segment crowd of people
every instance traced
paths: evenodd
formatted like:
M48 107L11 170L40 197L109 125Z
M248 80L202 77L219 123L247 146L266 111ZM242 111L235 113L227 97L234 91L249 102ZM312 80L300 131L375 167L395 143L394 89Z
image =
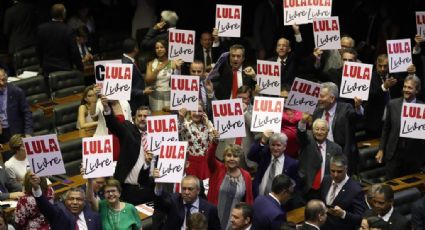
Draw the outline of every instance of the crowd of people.
M341 49L333 50L309 49L304 39L304 25L287 26L294 37L261 38L264 34L254 36L256 44L249 48L239 39L221 38L217 28L202 32L196 45L192 64L168 58L168 30L178 24L179 17L176 12L166 10L161 12L159 20L149 28L140 42L133 38L124 39L122 47L122 62L133 65L131 100L109 100L102 94L99 86L91 85L84 90L78 112L76 129L94 130L94 136L113 135L113 160L117 162L113 177L89 179L84 188L72 188L66 193L62 202L55 202L55 196L47 178L40 177L31 172L22 138L33 135L31 111L22 89L7 82L9 71L0 67L0 142L9 144L12 155L0 169L0 200L17 200L13 223L8 224L6 217L0 214L0 229L51 229L141 229L143 223L135 206L153 201L152 229L223 229L250 230L287 229L425 229L425 198L418 200L412 207L410 220L397 212L394 206L394 191L390 185L377 183L366 187L361 182L357 131L364 131L365 139L379 139L376 161L384 167L386 180L420 172L425 165L424 140L400 137L402 103L422 103L423 93L422 45L425 38L419 35L412 37L412 64L403 72L394 74L389 71L390 61L387 54L378 50L372 54L357 47L354 37L347 34L341 35ZM35 42L42 71L48 85L49 74L56 71L76 69L83 71L83 66L97 58L89 44L95 31L94 19L84 7L66 23L66 10L64 4L54 4L51 9L51 21L40 25L32 38ZM320 83L321 87L315 112L309 114L287 108L283 110L280 132L250 132L254 96L269 96L262 93L257 84L256 68L247 57L254 47L255 58L277 62L280 66L281 97L286 100L296 77ZM177 114L179 139L188 143L182 183L155 183L160 173L155 163L155 158L147 145L147 118L156 114ZM369 100L339 98L343 63L368 61L360 58L373 56ZM246 136L222 139L213 124L212 100L242 99ZM200 86L197 111L170 111L170 79L173 74L200 76ZM304 221L296 226L287 220L288 211L305 206ZM138 54L150 52L152 58L143 63L138 63ZM18 3L13 8L30 9L27 2ZM13 52L22 47L12 43ZM259 11L268 8L261 4ZM260 40L270 40L265 44ZM259 29L257 20L254 26Z

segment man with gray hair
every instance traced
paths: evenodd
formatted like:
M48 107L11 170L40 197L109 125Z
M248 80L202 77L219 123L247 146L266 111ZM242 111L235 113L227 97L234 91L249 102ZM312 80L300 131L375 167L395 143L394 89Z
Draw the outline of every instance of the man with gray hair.
M254 177L253 186L253 191L254 197L261 195L267 195L270 191L272 183L274 177L280 174L284 174L288 176L294 181L298 181L298 161L288 156L284 155L288 137L283 133L264 132L260 142L256 143L252 146L248 155L248 159L257 163L258 165L257 171Z
M326 120L329 125L329 130L327 139L340 145L349 162L348 171L350 175L356 173L357 169L357 163L359 154L355 138L355 125L362 116L363 115L362 100L358 97L354 98L355 109L351 104L338 101L338 88L336 84L331 82L326 82L322 84L319 96L318 105L313 114L313 120L320 118Z
M327 139L329 129L327 121L323 119L317 119L313 122L312 131L306 131L306 122L311 119L311 116L307 114L303 114L303 118L298 125L297 136L300 147L299 164L299 169L298 174L300 178L300 186L305 196L306 200L315 199L319 199L320 196L319 191L324 175L329 175L329 158L337 154L342 154L342 150L339 145Z
M376 156L376 160L380 163L385 161L386 177L387 180L418 172L425 162L425 156L421 150L425 149L425 144L424 140L400 137L402 107L403 103L423 103L415 97L421 91L421 80L415 75L408 75L404 81L403 90L403 97L390 100L386 108L386 114L379 146L379 150Z
M178 20L179 18L175 12L173 11L165 10L161 12L161 18L159 22L155 24L152 28L150 28L141 43L140 47L145 50L153 50L155 42L161 39L168 41L168 30L171 28L175 28Z
M304 215L305 217L305 221L303 225L298 228L298 230L317 230L326 222L327 216L327 209L325 205L322 201L315 199L313 199L308 202L305 208Z
M328 217L325 223L320 229L327 229L331 230L336 229L353 230L360 225L362 219L362 215L366 208L362 189L359 183L354 180L347 175L347 168L348 164L346 157L343 155L336 155L330 158L330 176L324 177L320 191L321 193L321 199L328 207Z

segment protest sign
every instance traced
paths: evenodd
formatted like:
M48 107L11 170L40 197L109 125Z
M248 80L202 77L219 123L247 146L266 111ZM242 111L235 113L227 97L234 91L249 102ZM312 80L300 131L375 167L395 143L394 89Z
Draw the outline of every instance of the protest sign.
M160 147L163 142L170 142L179 140L178 131L178 122L177 115L165 115L161 116L149 116L146 118L147 132L147 138L148 150L153 151L154 155L158 155Z
M268 61L257 60L257 84L259 87L259 93L263 94L274 95L280 95L281 85L281 72L280 74L281 68L281 64L276 62Z
M185 164L185 158L187 147L187 142L182 142L177 141L173 142L163 142L160 148L157 167L159 171L159 177L154 179L156 183L180 183L183 177L184 168Z
M312 23L314 18L318 17L319 18L325 18L331 16L332 6L332 0L283 0L283 9L284 25L291 25L296 24L298 25L303 24Z
M113 146L112 135L108 135L106 136L100 136L84 138L82 140L82 156L84 172L83 178L91 178L106 177L114 175L113 156Z
M64 164L58 142L56 134L48 134L50 135L37 136L33 137L23 138L23 142L27 156L32 172L39 176L49 176L53 175L64 174L65 172Z
M425 12L416 12L416 22L417 34L422 35L420 36L425 36Z
M105 77L102 89L102 95L106 96L110 100L130 100L131 94L132 78L133 66L134 65L130 64L106 63L105 68Z
M190 111L198 111L199 97L200 87L199 80L199 76L172 75L171 78L170 109L173 110L179 110L184 108Z
M251 132L262 132L270 130L273 130L273 132L280 132L281 130L282 115L284 107L284 98L260 97L256 96L254 100L253 111L252 115L251 128Z
M372 75L373 65L369 64L365 64L354 62L345 62L343 67L341 84L340 95L341 98L354 98L355 96L360 97L363 101L367 101L369 96L370 84Z
M338 17L332 17L328 18L314 18L313 23L313 27L315 43L315 47L324 50L341 49L339 22Z
M185 62L193 62L194 58L195 31L191 30L170 29L169 32L168 59L173 60L181 59Z
M218 131L220 135L220 139L234 138L239 137L246 137L245 126L245 121L243 109L242 99L238 98L239 99L221 100L216 100L212 101L214 126L217 131Z
M292 86L287 98L285 102L285 107L295 110L307 113L312 115L317 105L321 87L321 84L309 81L299 78L295 78Z
M221 37L240 37L241 31L242 6L236 5L229 5L217 4L216 7L216 17L215 26L218 30L218 35Z
M106 64L109 63L121 63L121 59L116 59L114 60L109 60L95 61L94 63L95 79L96 85L97 85L101 88L103 88L103 82L105 78Z
M403 103L402 107L401 118L400 133L400 137L412 138L417 139L425 139L425 105L416 103Z
M412 60L411 47L410 39L400 39L396 40L387 40L387 50L389 62L389 73L403 72L407 71L407 67L412 64Z

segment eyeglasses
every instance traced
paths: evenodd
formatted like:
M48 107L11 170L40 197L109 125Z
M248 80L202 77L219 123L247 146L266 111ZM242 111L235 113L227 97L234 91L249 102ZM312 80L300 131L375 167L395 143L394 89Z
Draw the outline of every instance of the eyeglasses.
M104 190L105 195L106 194L111 193L115 193L119 191L117 189L113 189L111 190Z

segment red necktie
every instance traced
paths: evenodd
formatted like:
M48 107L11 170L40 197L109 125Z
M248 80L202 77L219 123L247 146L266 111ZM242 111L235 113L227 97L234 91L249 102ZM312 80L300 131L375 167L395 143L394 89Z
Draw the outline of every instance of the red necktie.
M232 90L232 98L236 98L237 96L238 85L238 81L237 70L233 70L233 75Z
M242 139L243 141L242 137L237 137L235 140L235 144L241 146L242 144Z
M329 127L330 126L329 121L330 123L330 114L327 110L325 114L325 119L328 123Z
M312 187L314 190L318 190L320 188L322 175L321 172L322 174L322 168L320 167L318 171L317 171L313 181ZM319 151L319 154L321 154L322 147L319 143L318 147Z
M175 183L175 187L174 192L176 193L180 193L180 183Z

